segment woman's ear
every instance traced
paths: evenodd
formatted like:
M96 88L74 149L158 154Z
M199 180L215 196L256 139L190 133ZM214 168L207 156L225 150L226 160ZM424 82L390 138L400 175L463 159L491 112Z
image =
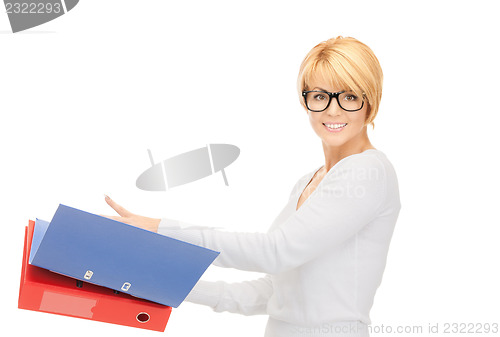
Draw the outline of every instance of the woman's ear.
M364 124L364 126L372 125L372 130L374 129L374 125L375 125L373 120L369 122L368 119L369 115L370 117L370 112L368 109L366 116Z
M368 103L367 106L365 117L365 125L371 124L373 122L369 122L367 123L368 120L370 115L371 115L371 107Z

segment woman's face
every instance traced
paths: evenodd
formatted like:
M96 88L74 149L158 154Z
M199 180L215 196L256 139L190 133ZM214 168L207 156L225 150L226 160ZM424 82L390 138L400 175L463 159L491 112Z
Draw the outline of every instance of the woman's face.
M319 112L307 111L311 125L316 134L320 137L324 145L334 147L349 146L361 142L366 135L366 127L364 123L366 119L368 106L366 102L363 104L363 108L357 111L346 111L341 108L335 98L332 98L329 106L326 110ZM309 90L321 90L334 93L341 91L341 88L331 87L328 82L315 78L309 84ZM339 126L334 124L346 125L342 127L333 129L329 127Z

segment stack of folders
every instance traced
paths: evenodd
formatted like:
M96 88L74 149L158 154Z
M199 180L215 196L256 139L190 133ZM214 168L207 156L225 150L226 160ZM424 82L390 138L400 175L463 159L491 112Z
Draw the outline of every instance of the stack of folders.
M120 222L60 204L51 221L31 220L26 228L18 307L24 309L39 311L158 331L164 331L173 307L178 307L184 300L206 270L217 257L219 252L145 230Z

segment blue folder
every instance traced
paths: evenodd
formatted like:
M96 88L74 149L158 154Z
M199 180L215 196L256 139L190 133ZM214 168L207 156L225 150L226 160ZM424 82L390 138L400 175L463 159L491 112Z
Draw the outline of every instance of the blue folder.
M39 219L35 220L35 228L29 262L33 265L80 280L106 287L148 300L173 307L178 307L186 297L206 270L220 253L212 250L129 225L124 223L60 204L50 223Z

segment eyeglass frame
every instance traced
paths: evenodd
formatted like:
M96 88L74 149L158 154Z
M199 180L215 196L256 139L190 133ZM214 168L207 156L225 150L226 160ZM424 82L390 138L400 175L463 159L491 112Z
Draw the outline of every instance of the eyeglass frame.
M313 112L321 112L327 110L331 102L332 98L336 98L339 107L345 111L352 112L358 111L362 109L364 105L365 96L363 95L362 103L360 108L353 110L348 110L342 107L340 103L339 98L340 94L344 93L347 91L342 91L333 93L331 92L320 90L312 90L308 91L302 91L302 95L307 109ZM307 104L306 95L311 92L319 92L328 94L329 98L329 102L323 110L311 110Z

